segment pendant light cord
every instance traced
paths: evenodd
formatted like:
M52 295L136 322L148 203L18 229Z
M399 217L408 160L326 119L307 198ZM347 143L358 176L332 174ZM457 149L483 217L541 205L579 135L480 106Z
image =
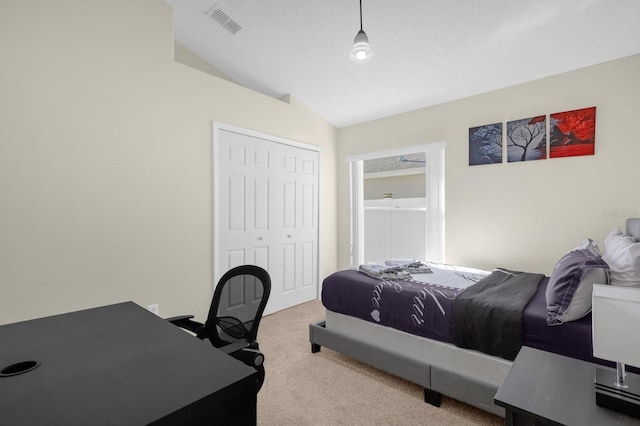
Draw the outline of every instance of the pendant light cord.
M360 20L361 26L360 30L362 31L363 30L362 19L362 0L360 0Z

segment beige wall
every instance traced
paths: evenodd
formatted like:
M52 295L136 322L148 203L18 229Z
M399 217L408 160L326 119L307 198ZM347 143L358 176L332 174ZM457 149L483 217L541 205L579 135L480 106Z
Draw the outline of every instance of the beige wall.
M206 315L212 289L212 119L322 147L320 276L336 269L336 152L337 130L293 98L288 104L174 62L171 8L161 0L67 0L60 2L9 0L0 5L0 94L0 324L132 299L143 306L159 302L161 316L194 313L201 319Z
M322 147L321 228L321 276L349 263L349 209L347 156L390 149L389 140L403 141L394 146L409 146L446 140L446 261L484 267L500 266L548 273L561 254L586 236L602 241L609 230L630 215L640 216L640 202L635 195L640 142L635 126L640 96L640 55L469 98L338 130L291 97L276 100L173 61L172 11L162 0L67 0L55 3L24 0L7 0L0 7L0 239L0 324L14 321L127 300L143 305L159 303L162 316L193 312L202 319L212 290L212 199L211 120L217 120ZM596 156L474 167L468 167L468 127L584 107L597 105Z
M448 103L346 128L339 129L338 169L339 207L339 267L347 267L349 259L349 205L347 156L389 149L388 140L403 141L396 146L408 146L447 140L445 193L446 213L446 258L448 262L484 267L502 267L550 273L554 264L564 252L586 237L597 239L602 249L605 235L616 225L623 227L627 215L640 216L640 199L636 194L640 153L640 137L636 126L640 105L640 54L631 57ZM597 106L596 156L589 156L484 166L468 167L468 129L475 126L586 107Z

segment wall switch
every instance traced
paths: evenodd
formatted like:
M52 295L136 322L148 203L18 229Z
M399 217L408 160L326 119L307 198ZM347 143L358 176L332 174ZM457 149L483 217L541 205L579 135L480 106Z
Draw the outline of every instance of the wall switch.
M159 315L159 304L150 304L152 305L148 305L147 308L148 310L156 315Z

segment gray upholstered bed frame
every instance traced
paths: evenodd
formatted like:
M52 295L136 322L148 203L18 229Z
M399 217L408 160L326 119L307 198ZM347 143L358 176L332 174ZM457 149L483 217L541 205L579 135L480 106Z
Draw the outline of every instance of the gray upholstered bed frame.
M322 346L329 348L372 366L424 387L424 401L439 407L442 394L475 406L489 412L504 416L504 409L495 405L493 399L496 392L512 365L509 361L474 351L460 348L453 345L415 336L387 327L382 326L326 310L327 320L309 324L309 336L312 352L318 352Z
M326 319L309 325L309 337L312 352L316 353L324 346L349 356L355 359L424 387L424 400L439 407L442 394L498 415L504 416L504 409L495 405L493 401L494 396L512 365L511 361L421 337L326 310ZM626 234L640 239L640 219L628 219L626 225Z

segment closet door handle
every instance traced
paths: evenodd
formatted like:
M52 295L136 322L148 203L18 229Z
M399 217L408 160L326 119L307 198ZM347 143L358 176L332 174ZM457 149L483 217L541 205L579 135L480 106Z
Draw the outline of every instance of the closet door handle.
M264 240L263 239L263 237L258 237L257 239L260 241Z

